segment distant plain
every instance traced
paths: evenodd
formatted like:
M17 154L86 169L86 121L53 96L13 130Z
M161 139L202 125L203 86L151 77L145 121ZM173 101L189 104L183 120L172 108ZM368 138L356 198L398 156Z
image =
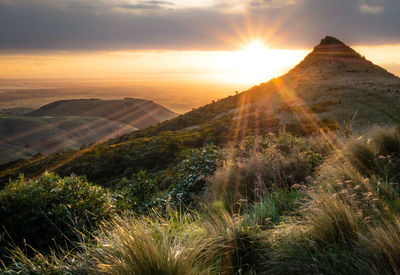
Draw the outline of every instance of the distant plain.
M7 112L5 109L16 109L17 113L23 108L30 108L35 109L44 105L58 100L98 98L99 99L122 99L127 97L148 99L156 102L177 113L183 113L206 104L213 100L216 100L230 95L234 95L236 91L242 91L250 87L249 86L240 84L232 85L202 82L195 83L191 82L174 82L162 81L158 82L142 81L112 80L104 80L100 79L88 80L23 80L19 79L7 80L0 80L0 111Z

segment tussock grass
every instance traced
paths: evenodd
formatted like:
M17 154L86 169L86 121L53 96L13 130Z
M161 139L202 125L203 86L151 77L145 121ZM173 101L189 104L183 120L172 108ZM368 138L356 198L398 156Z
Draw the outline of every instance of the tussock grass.
M361 213L357 213L350 205L342 201L327 194L322 194L315 198L316 202L314 206L306 211L306 215L311 226L312 226L309 232L309 237L322 244L333 244L342 245L346 247L356 240L360 231L360 217Z
M371 138L351 139L321 166L314 178L306 180L304 174L296 174L291 165L297 165L300 170L311 169L315 160L310 152L293 148L293 140L284 140L270 143L263 149L251 154L232 159L217 169L214 175L209 178L207 189L202 198L205 205L196 212L185 210L179 211L168 208L163 213L153 212L147 216L130 216L118 217L102 224L91 240L87 239L80 242L76 252L64 252L42 255L38 251L36 257L26 257L21 249L15 252L13 266L7 270L29 274L49 273L58 274L158 274L400 274L400 195L398 186L400 182L396 169L400 167L400 147L399 130L395 129L376 129L370 134ZM304 160L307 164L302 164L299 160Z
M197 218L190 216L192 215L172 213L168 218L164 218L160 215L156 213L148 217L116 219L111 223L105 224L102 230L96 237L98 248L89 252L94 262L94 269L106 274L209 274L213 270L212 263L215 259L215 248L218 240L208 237L203 229L199 226Z

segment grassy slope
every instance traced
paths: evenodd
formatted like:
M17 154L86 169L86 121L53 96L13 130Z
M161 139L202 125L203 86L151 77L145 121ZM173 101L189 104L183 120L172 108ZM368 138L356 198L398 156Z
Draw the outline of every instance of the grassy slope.
M400 203L399 197L400 133L399 128L392 127L369 132L366 138L343 139L340 148L331 155L317 171L311 169L303 175L310 179L302 182L292 181L293 177L287 177L281 186L273 184L277 175L270 178L272 172L288 174L297 166L301 172L312 162L312 158L302 162L298 157L303 155L301 149L311 148L301 138L271 136L263 142L258 156L254 155L253 146L246 147L245 157L236 160L236 170L226 169L233 164L226 163L219 167L206 186L206 191L199 199L196 211L174 210L168 207L163 213L154 210L144 215L115 216L112 220L106 220L94 234L95 241L82 238L75 249L47 254L34 253L34 258L24 250L14 248L13 263L6 270L13 274L27 273L72 274L100 273L111 274L398 274L400 270L399 257L400 221L399 217ZM258 198L250 196L245 187L253 189L259 182L256 178L261 176L264 190ZM13 188L37 187L36 182L15 182ZM254 169L255 160L263 161L262 170ZM64 188L71 185L67 177L60 183ZM45 182L55 175L46 175L39 180ZM226 210L224 206L236 207L233 213ZM234 194L240 194L234 201L228 199ZM282 157L282 161L276 160L276 153ZM235 188L236 181L240 183L240 189ZM10 191L8 197L13 198L14 193Z
M198 147L206 143L222 144L240 140L248 133L266 132L283 128L298 134L310 134L322 128L336 129L337 127L346 125L356 131L362 131L372 124L387 125L399 122L400 107L395 104L400 98L400 79L367 61L347 47L340 44L338 48L331 49L325 45L320 45L301 63L286 75L254 87L238 95L223 99L151 127L111 140L99 145L85 148L83 150L63 153L44 158L39 158L6 167L0 174L1 181L6 182L10 176L14 177L22 172L29 176L37 176L46 169L65 175L72 172L88 176L89 180L99 184L110 185L118 182L120 178L143 169L156 171L167 167L176 161L180 151L186 148ZM342 51L346 54L333 55L338 51ZM352 58L345 58L348 54Z

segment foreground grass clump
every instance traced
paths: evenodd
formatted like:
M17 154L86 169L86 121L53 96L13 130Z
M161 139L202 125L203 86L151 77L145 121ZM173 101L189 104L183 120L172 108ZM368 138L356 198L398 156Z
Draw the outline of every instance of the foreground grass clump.
M399 240L400 235L399 218L399 196L397 190L399 179L393 169L400 159L400 146L399 131L396 127L391 129L375 129L371 134L369 139L360 138L349 142L321 167L318 178L320 185L316 186L310 194L311 200L304 208L302 225L303 229L300 234L292 230L291 238L279 238L274 244L274 250L280 252L271 254L271 260L265 264L277 274L286 274L288 268L283 263L290 263L292 273L349 274L398 274L400 269L399 255L400 251Z
M0 230L3 235L1 243L4 248L11 245L23 247L27 245L40 250L48 251L50 247L73 245L73 241L78 241L80 232L94 228L99 222L111 216L113 209L109 193L102 188L91 184L84 178L73 175L68 177L62 178L54 174L47 173L35 180L27 180L22 176L17 180L11 182L5 188L0 191Z
M102 229L101 233L96 236L96 240L98 244L98 248L89 252L90 255L94 262L94 270L107 274L208 274L210 271L210 263L213 259L215 255L213 250L216 240L209 238L204 231L199 225L195 218L185 215L180 215L175 213L167 218L163 218L160 214L155 214L148 217L121 219L116 219L111 223L107 223Z
M284 189L289 190L294 186L305 187L310 181L311 177L316 169L322 161L322 155L308 143L304 139L298 138L284 132L280 136L270 135L266 137L246 140L234 154L221 166L216 170L213 176L208 179L207 197L212 200L219 200L223 202L227 209L236 212L241 204L240 202L244 200L250 203L260 202L276 190L280 190Z
M255 269L262 260L262 252L267 246L266 241L259 238L258 231L245 226L241 217L234 217L219 207L214 208L202 213L196 212L183 213L171 210L166 217L156 213L146 217L117 219L110 223L105 224L101 231L95 238L97 242L97 249L87 249L93 262L93 270L107 274L233 274L249 272Z
M111 221L105 222L92 238L81 241L78 253L65 251L48 255L41 254L37 251L35 257L27 257L21 249L14 252L13 263L6 271L10 274L24 273L31 274L40 274L44 273L59 274L162 274L247 274L256 270L259 263L263 261L262 253L267 247L267 240L260 238L258 231L245 226L241 217L234 217L219 207L200 214L192 212L184 213L170 210L166 217L156 212L146 217L116 217Z

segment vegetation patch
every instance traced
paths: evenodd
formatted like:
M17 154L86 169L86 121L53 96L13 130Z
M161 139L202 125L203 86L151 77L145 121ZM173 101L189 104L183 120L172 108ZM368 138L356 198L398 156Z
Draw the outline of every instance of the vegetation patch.
M317 120L318 121L310 120L303 120L293 123L289 123L285 125L285 130L296 135L302 136L306 136L324 132L334 131L340 129L339 125L334 119L330 118L325 118L327 119Z
M54 174L48 173L37 179L32 180L26 179L22 176L17 180L10 182L5 188L0 191L0 218L2 239L0 239L1 245L4 249L16 246L23 248L27 245L42 251L48 251L49 248L74 246L74 242L78 241L81 234L95 228L102 221L112 216L113 212L113 207L110 194L101 187L92 185L84 178L73 175L68 177L62 178ZM6 253L2 248L1 253Z

